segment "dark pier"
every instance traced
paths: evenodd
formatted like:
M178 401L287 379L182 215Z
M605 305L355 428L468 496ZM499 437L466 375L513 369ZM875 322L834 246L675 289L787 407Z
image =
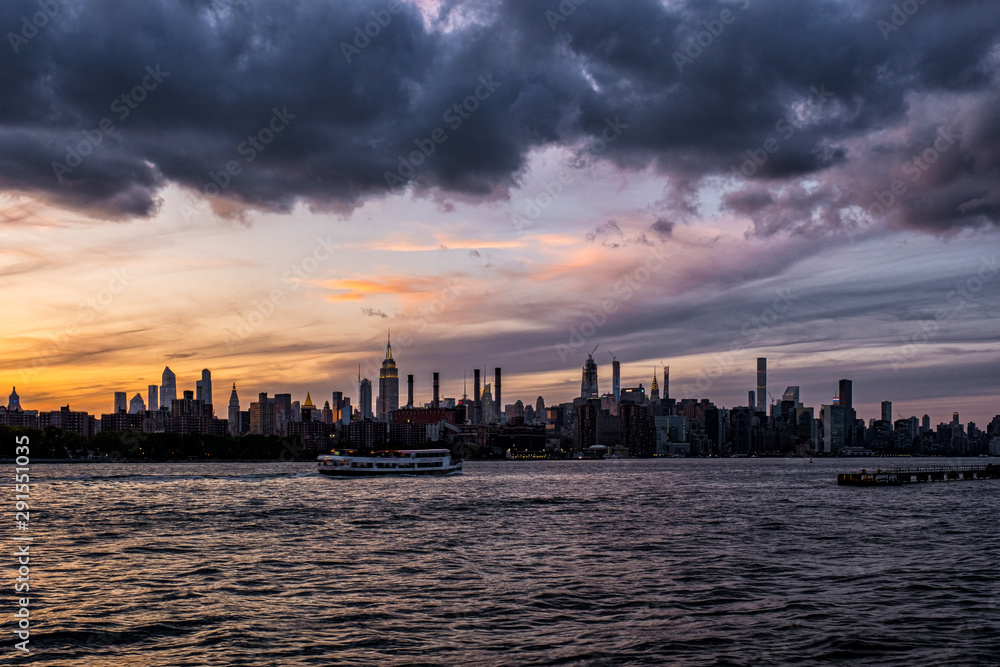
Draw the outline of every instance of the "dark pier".
M965 480L988 479L1000 479L1000 465L980 465L941 467L906 467L887 469L878 469L874 472L863 470L859 473L844 473L838 475L838 485L859 486L895 486L911 483Z

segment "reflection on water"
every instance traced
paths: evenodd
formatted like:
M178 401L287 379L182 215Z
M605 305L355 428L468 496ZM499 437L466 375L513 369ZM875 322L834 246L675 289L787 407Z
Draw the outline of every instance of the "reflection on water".
M782 665L792 663L995 664L1000 651L1000 586L998 582L1000 482L982 481L871 489L837 487L835 474L861 466L857 461L743 460L467 462L464 475L445 478L331 479L315 475L310 464L49 465L33 467L32 550L32 657L23 659L6 650L4 661L36 665L383 665L392 664L559 665Z

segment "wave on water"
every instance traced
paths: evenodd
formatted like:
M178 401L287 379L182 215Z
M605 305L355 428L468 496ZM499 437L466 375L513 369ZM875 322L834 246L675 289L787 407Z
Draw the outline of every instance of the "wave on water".
M281 666L442 664L447 665L785 665L789 664L994 665L1000 652L1000 577L995 576L1000 544L1000 482L984 480L867 490L836 486L843 461L718 460L714 461L622 460L605 467L543 462L467 462L465 479L390 477L332 485L318 481L314 464L219 464L191 467L149 463L127 470L52 464L32 489L43 504L32 527L32 666L67 667L128 664Z

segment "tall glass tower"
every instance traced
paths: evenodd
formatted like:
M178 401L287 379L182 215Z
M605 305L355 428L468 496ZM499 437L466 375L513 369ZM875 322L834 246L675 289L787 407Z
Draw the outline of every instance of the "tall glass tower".
M767 368L766 357L757 358L757 387L756 391L757 407L757 412L762 412L767 413L768 398L767 391Z
M211 373L209 369L202 369L202 378L200 381L200 386L202 393L201 399L205 405L213 405L213 397Z
M597 365L591 353L585 363L583 370L581 389L581 398L590 398L599 396L597 370Z
M612 369L613 369L612 382L612 393L616 402L620 402L621 396L621 383L620 362L616 359L613 358Z
M372 408L372 388L371 381L367 378L359 381L359 407L362 419L370 419L373 417Z
M169 367L165 367L162 375L160 395L160 405L169 409L172 407L172 401L177 398L176 387L176 377Z

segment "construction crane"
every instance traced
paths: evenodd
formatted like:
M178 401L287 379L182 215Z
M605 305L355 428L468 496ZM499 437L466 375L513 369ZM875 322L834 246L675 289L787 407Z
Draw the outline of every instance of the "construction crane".
M613 362L617 360L615 356L609 349L609 355L611 355L613 360ZM596 347L595 350L596 352Z
M599 344L595 346L595 347L592 351L588 356L592 358L594 351L595 353L599 346Z

